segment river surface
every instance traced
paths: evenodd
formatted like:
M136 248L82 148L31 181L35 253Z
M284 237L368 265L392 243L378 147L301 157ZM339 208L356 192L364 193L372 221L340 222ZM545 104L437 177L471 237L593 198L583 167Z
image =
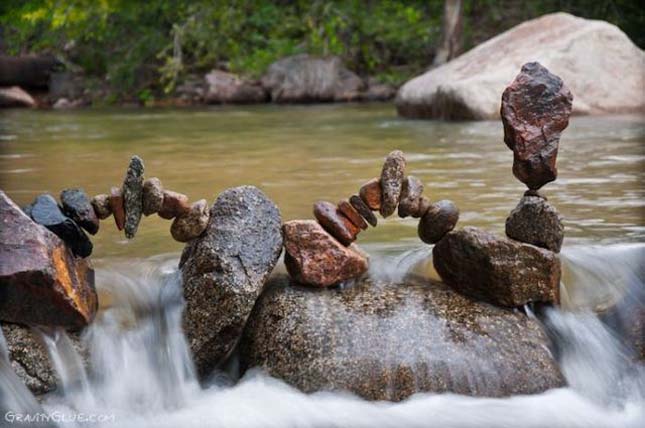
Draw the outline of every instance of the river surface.
M105 427L593 427L645 427L645 370L622 340L620 328L609 328L593 313L622 300L642 306L645 293L645 120L635 116L594 118L574 118L561 139L558 180L546 186L544 192L565 218L566 238L561 258L563 265L563 308L549 312L543 321L558 350L558 360L569 386L532 396L486 399L452 395L418 394L401 403L371 403L343 393L304 394L258 372L249 373L235 385L220 377L201 385L197 384L180 323L183 304L176 266L181 245L170 239L169 222L154 216L144 218L135 239L127 241L109 219L102 222L94 253L99 294L110 298L82 339L90 351L91 369L86 373L63 332L41 332L55 363L61 389L37 402L7 367L4 340L0 334L0 408L66 417L60 427L95 426L74 420L79 414L92 415ZM139 154L146 164L146 176L159 176L165 187L211 203L224 188L245 184L257 185L279 205L284 220L311 217L311 204L320 199L335 201L355 193L363 182L379 174L384 156L393 149L402 149L408 157L408 173L420 177L431 200L453 199L462 211L459 226L474 225L503 234L505 218L523 194L523 185L511 176L512 153L504 146L500 121L451 123L398 119L391 104L359 105L266 106L173 110L138 109L63 111L4 111L0 113L0 188L20 204L28 204L39 192L59 193L62 188L80 186L93 196L121 183L131 154ZM372 257L370 276L397 279L412 270L432 276L430 248L417 240L415 220L391 218L360 235L360 242Z

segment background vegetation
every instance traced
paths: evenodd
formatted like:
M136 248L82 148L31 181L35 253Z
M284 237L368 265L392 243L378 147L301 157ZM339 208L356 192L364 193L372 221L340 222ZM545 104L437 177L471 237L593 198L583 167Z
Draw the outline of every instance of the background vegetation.
M7 0L0 2L0 50L12 55L39 52L53 53L80 67L88 77L97 79L108 85L112 94L121 97L137 93L139 97L167 94L188 74L201 73L216 67L226 69L250 77L259 77L270 63L284 56L299 53L340 55L350 68L362 75L376 76L379 80L397 84L430 65L440 37L443 0L339 0L335 1L197 0ZM546 13L561 10L585 17L604 19L617 24L642 48L645 44L645 16L639 1L615 0L464 0L463 29L463 51L524 20Z

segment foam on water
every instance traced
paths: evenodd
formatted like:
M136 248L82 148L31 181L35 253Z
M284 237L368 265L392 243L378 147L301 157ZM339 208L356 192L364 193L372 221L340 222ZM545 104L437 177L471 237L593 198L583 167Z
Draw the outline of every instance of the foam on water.
M645 422L645 369L636 363L617 332L604 325L591 310L597 299L576 299L576 311L552 310L545 315L545 327L554 341L558 359L569 386L536 395L493 399L444 394L418 393L402 403L368 402L346 393L332 392L305 394L254 369L234 384L218 376L202 387L197 382L181 327L182 298L175 257L158 257L150 260L114 264L97 272L97 285L106 306L81 338L89 349L90 369L87 374L67 335L63 331L42 332L60 380L60 390L44 398L44 411L49 414L70 415L64 427L89 426L69 419L79 413L108 416L105 427L143 427L444 427L641 427ZM562 259L569 274L563 288L569 296L594 294L596 286L616 296L625 290L623 280L643 288L643 272L638 260L643 253L644 245L622 245L609 247L567 248ZM400 281L407 273L430 274L429 249L425 247L394 256L372 253L371 276ZM43 410L13 372L7 357L5 339L0 335L0 407L30 413ZM589 270L596 282L590 283Z

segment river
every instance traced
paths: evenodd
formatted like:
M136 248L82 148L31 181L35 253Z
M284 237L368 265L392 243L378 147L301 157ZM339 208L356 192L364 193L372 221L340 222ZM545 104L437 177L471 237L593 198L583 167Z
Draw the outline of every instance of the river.
M566 235L563 251L563 309L550 312L544 324L560 348L558 358L569 386L537 395L487 400L454 395L417 394L403 403L370 403L342 393L303 394L260 373L250 373L234 386L219 378L200 386L196 382L180 325L182 302L175 264L182 246L170 239L169 223L154 216L144 218L136 238L128 242L109 220L102 223L93 254L99 292L111 300L82 338L91 350L92 373L84 373L60 331L46 336L62 383L61 393L45 397L42 406L12 376L0 351L0 404L64 415L83 413L107 417L104 426L147 427L329 427L516 427L606 427L643 426L645 419L645 369L634 362L615 331L607 328L592 312L628 295L642 305L645 271L645 121L637 116L576 117L563 135L558 162L559 178L543 190L565 219ZM187 194L193 201L204 197L211 203L224 188L251 183L265 191L280 207L283 219L311 218L311 203L320 199L335 201L353 194L363 182L379 174L384 155L398 147L408 157L408 173L420 177L431 200L451 199L461 208L460 226L472 225L503 233L505 218L523 194L523 186L511 176L512 152L503 144L501 122L465 122L413 121L397 118L391 104L224 107L189 109L99 109L56 112L5 110L0 117L0 188L21 205L45 191L57 195L64 187L81 186L90 194L104 193L121 182L131 154L139 154L146 164L146 176L158 176L167 188ZM401 275L412 269L433 275L428 259L429 247L418 241L415 220L391 218L361 235L360 242L373 258L370 275ZM70 419L60 426L88 426Z

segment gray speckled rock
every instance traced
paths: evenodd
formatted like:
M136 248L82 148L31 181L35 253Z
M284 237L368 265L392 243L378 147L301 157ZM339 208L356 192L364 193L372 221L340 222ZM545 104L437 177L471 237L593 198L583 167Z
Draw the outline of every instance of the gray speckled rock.
M417 178L413 176L408 176L403 180L398 210L399 217L404 218L408 216L412 216L416 218L421 217L424 213L420 212L421 208L420 203L424 187L421 181Z
M306 392L325 390L347 390L370 400L402 400L418 391L443 392L497 397L515 394L533 394L564 385L564 380L548 349L548 340L538 323L522 314L473 301L451 290L441 283L425 283L408 280L405 284L361 282L347 289L314 289L290 285L284 276L276 276L258 301L248 322L240 348L242 369L259 367Z
M131 158L122 189L124 201L125 219L125 234L128 239L133 238L136 234L143 210L143 182L144 166L143 161L136 155Z
M433 247L433 265L444 282L465 295L497 305L511 307L519 307L531 302L539 302L559 304L560 298L559 290L561 273L560 261L553 252L531 245L495 236L494 234L472 227L466 227L461 230L450 232Z
M404 154L400 150L395 150L388 155L383 166L380 181L382 194L381 197L380 214L385 218L393 214L397 207L400 198L405 171L406 161Z
M146 216L156 213L162 208L164 197L163 187L161 181L155 177L146 179L143 184L143 214Z
M544 199L538 196L524 196L520 201L516 208L512 210L506 221L506 235L510 238L544 248L548 249L557 253L560 252L564 236L564 226L560 215L555 208Z
M18 376L34 394L39 395L54 391L57 386L57 379L45 347L39 335L26 326L17 324L1 323L0 326L6 342L11 367ZM83 364L88 365L87 351L81 343L77 334L68 334L71 343L80 356Z
M221 193L211 208L209 223L204 234L187 245L180 260L183 282L183 290L186 303L183 318L183 325L198 373L203 377L222 362L230 353L238 342L249 315L264 286L266 279L275 266L282 249L281 218L278 208L263 192L252 186L243 186L229 189Z

